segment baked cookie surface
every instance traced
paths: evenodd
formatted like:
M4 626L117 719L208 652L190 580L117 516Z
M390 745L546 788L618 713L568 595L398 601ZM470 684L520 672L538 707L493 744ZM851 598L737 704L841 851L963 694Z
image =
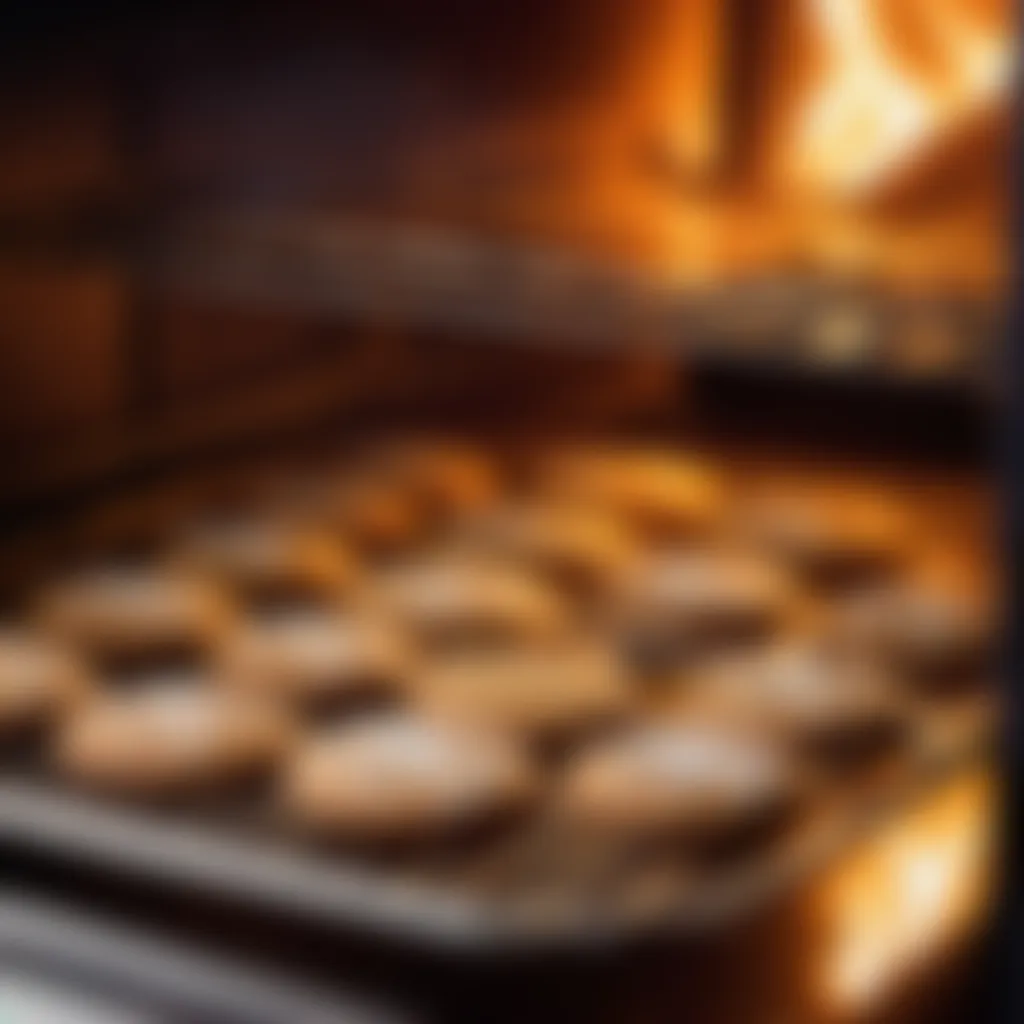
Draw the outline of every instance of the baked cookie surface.
M0 629L0 738L15 736L39 728L51 726L68 713L86 697L91 687L91 681L84 667L70 654L39 636L26 630Z
M726 659L705 669L691 683L691 691L683 706L698 714L709 714L766 732L820 762L857 762L891 746L905 736L911 719L910 711L894 679L869 660L837 656L819 644L786 642L768 651Z
M376 599L384 610L426 643L436 646L485 645L492 643L526 642L556 636L567 628L569 612L557 591L535 575L489 559L464 558L460 556L419 561L382 575L375 593Z
M256 777L268 770L283 754L292 735L286 721L267 704L240 699L209 686L167 685L98 697L69 718L55 738L53 753L58 770L68 779L87 788L114 795L156 799L201 795Z
M715 840L754 826L782 810L796 799L797 787L791 768L778 752L739 733L711 724L659 724L646 724L583 750L568 770L560 800L567 818L586 828L613 833L669 834L700 840Z
M333 598L351 589L359 579L359 564L343 543L324 529L309 527L284 516L225 519L198 524L183 538L177 554L182 564L224 585L244 599L267 600L297 598Z
M828 586L844 585L891 575L906 559L911 549L911 527L904 507L877 494L828 490L802 493L779 491L754 497L745 513L745 526L752 540L810 581Z
M567 451L545 459L540 472L541 490L619 515L643 537L656 540L683 540L705 535L719 524L724 509L725 495L723 484L712 468L701 461L680 455L654 451L608 448Z
M318 835L356 841L406 841L444 836L522 807L534 794L536 780L529 762L515 746L446 724L397 714L355 723L315 737L296 752L283 777L280 800L285 814L298 826Z
M639 554L636 544L627 529L614 516L595 510L563 503L550 503L534 501L507 508L472 526L467 532L467 541L535 569L571 596L587 597L605 592L619 580Z
M324 708L363 697L393 695L404 687L417 662L414 647L400 629L378 616L340 611L308 609L278 613L238 629L225 642L218 656L219 673L230 686L279 699L301 707Z
M142 568L100 568L55 583L42 592L39 603L39 621L41 628L81 654L104 662L204 654L216 643L232 619L233 608L223 593L216 587L189 574L154 566Z
M632 702L627 679L612 653L596 644L564 643L508 650L472 652L443 659L426 667L416 680L412 699L428 714L477 728L539 742L562 740L623 718L631 711Z

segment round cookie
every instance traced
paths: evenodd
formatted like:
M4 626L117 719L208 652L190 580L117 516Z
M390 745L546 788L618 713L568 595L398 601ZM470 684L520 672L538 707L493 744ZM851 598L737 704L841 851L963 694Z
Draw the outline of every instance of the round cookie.
M333 707L362 698L395 694L403 688L415 664L414 651L404 634L381 617L325 611L283 613L243 627L227 639L220 653L220 674L229 685L310 709Z
M994 665L995 656L995 627L992 616L986 614L980 604L963 593L907 582L854 595L837 606L830 629L830 637L840 649L879 657L911 684L933 690L964 681L975 681Z
M178 555L188 565L221 582L247 600L331 599L350 590L358 579L359 569L353 556L340 541L325 530L302 525L285 517L227 519L198 526L183 540Z
M65 651L33 633L3 628L0 632L0 740L30 735L59 721L86 697L90 688L90 680L82 666Z
M368 556L388 556L407 551L425 539L432 526L430 517L407 491L390 480L371 474L346 476L334 486L322 505L325 518L343 537Z
M429 715L543 744L556 743L589 730L621 719L630 712L632 703L627 680L609 651L576 642L500 651L468 653L429 664L417 678L412 699Z
M559 454L547 460L541 471L541 487L543 491L618 515L641 535L657 541L684 540L705 535L717 525L723 512L724 493L721 481L710 468L699 462L679 455L622 449L592 449Z
M443 557L407 565L384 574L378 579L375 596L380 605L419 640L434 648L491 646L545 639L562 634L568 626L568 611L559 594L542 580L526 572L485 559L457 557Z
M637 837L676 837L701 845L715 845L753 834L795 805L799 788L792 768L778 751L739 732L706 723L688 724L645 724L584 749L568 767L559 796L563 815L577 826L622 840Z
M631 535L615 517L596 510L558 503L533 503L508 509L473 525L466 538L471 542L535 569L572 596L591 596L605 592L621 577L637 556L637 547Z
M868 661L838 657L821 646L792 641L765 653L726 659L690 680L690 696L682 705L689 714L718 716L727 721L766 731L822 764L842 765L859 763L898 744L910 727L909 709L891 679Z
M499 490L498 474L492 461L471 446L439 439L422 438L412 440L387 442L367 449L357 460L358 466L370 477L388 482L406 495L433 518L447 520L476 512L493 502Z
M398 714L366 720L312 738L293 756L282 781L281 800L285 814L298 826L320 837L370 843L413 841L444 838L503 817L526 806L536 791L535 772L520 750L496 738L479 735L449 725Z
M650 661L653 667L665 667L724 646L762 640L777 630L794 608L794 595L787 579L772 564L759 557L728 551L688 551L668 553L645 561L622 583L610 605L610 616L631 660L641 669Z
M60 773L77 784L112 795L160 800L216 793L227 787L252 780L269 770L285 753L291 734L285 720L268 705L246 700L211 687L169 685L103 696L87 704L65 722L55 738L54 758Z
M805 494L780 492L755 498L744 516L746 529L754 541L809 581L826 586L840 586L880 578L897 569L907 556L910 544L910 529L905 512L899 505L878 495L831 491Z
M277 480L260 501L250 503L248 508L263 508L265 517L286 522L297 532L303 528L309 533L336 538L337 543L361 556L393 555L409 548L424 539L430 526L429 518L407 491L379 473L365 467L351 467L340 472L334 463L328 463Z
M48 633L89 658L110 665L140 661L188 658L207 653L232 621L232 608L218 588L183 573L156 567L99 569L55 583L40 594L39 621Z

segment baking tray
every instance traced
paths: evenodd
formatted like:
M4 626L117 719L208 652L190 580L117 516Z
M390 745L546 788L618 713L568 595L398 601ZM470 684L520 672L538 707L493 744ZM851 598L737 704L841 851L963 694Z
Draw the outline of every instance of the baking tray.
M545 898L543 885L534 884L534 899L508 899L508 879L530 869L537 834L463 857L375 865L342 853L313 850L276 833L258 820L234 810L207 809L204 813L145 812L65 791L35 772L17 772L0 781L0 842L10 850L44 857L53 862L208 898L240 901L249 908L377 937L475 955L547 948L602 948L645 935L695 933L734 924L800 881L865 832L888 820L986 753L994 712L988 697L976 696L924 714L909 752L856 781L827 784L799 822L749 856L701 870L670 856L636 874L622 873L628 884L617 890L600 868L584 861Z
M152 1021L203 1021L209 1024L281 1024L287 1020L309 1024L410 1024L413 1019L362 997L326 991L254 968L230 957L186 947L149 928L129 926L67 902L0 889L0 978L6 1019L107 1024Z
M114 880L129 879L165 892L197 895L320 925L470 954L520 949L601 947L656 933L700 932L737 922L802 880L864 832L892 817L987 749L994 715L990 691L979 688L975 696L921 704L918 740L909 753L865 780L823 786L807 815L756 856L698 872L671 861L656 866L650 893L621 895L598 864L580 862L537 899L510 903L508 877L535 870L545 839L543 829L528 831L514 846L487 847L467 859L445 853L428 862L373 863L347 855L314 850L281 832L257 807L208 807L198 814L146 812L87 797L63 787L31 763L0 765L0 847L74 872L80 869ZM974 477L902 473L898 488L890 466L873 481L893 488L971 549L985 519L986 495ZM708 450L728 457L731 470L751 480L797 469L791 460L726 446Z

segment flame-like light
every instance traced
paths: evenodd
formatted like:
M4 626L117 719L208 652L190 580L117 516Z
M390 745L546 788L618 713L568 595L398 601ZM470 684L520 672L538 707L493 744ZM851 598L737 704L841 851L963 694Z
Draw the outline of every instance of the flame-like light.
M988 778L970 777L880 837L834 878L822 902L831 937L822 962L822 992L830 1005L856 1011L873 1005L916 968L926 963L981 917L991 879L992 789Z
M878 6L862 0L809 0L811 14L825 52L827 69L823 84L810 95L798 117L794 149L797 175L812 184L852 194L869 188L906 163L941 134L1007 92L1013 69L1011 36L976 26L951 4L937 2L919 12L929 18L928 32L944 55L941 83L914 73L890 51L878 21Z

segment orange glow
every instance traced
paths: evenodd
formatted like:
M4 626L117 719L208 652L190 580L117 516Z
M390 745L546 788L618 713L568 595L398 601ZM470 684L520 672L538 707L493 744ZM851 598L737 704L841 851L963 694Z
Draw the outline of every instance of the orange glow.
M809 0L809 12L825 55L825 77L804 101L797 118L793 151L795 176L813 186L846 195L862 193L912 161L938 139L1009 93L1013 67L1011 36L968 15L961 4L938 3L913 7L916 35L926 36L935 55L926 74L890 47L883 19L887 5L861 0Z
M958 781L904 820L895 823L839 869L822 895L821 910L826 923L826 951L821 962L820 984L829 1007L845 1013L863 1011L889 995L920 966L933 960L978 922L987 903L992 876L992 836L995 805L992 777L980 772Z

